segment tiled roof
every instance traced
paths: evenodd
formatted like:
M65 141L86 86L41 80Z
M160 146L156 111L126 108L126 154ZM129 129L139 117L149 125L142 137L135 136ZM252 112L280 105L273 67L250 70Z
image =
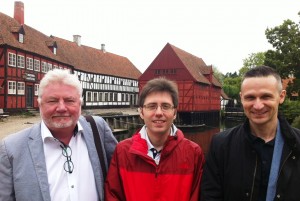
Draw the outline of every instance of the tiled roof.
M67 40L52 36L52 37L57 43L58 48L57 54L62 57L66 57L69 61L71 65L72 65L77 69L88 72L105 74L110 75L127 78L136 79L141 75L141 72L125 57L90 47L82 45L77 45L77 43L73 42Z
M197 81L203 83L210 84L210 82L205 75L207 75L209 76L212 70L212 68L211 66L207 66L204 61L200 58L189 53L168 43L167 45L170 45L173 50L183 63L187 69L194 78ZM212 80L212 84L216 86L221 87L221 85L219 81L213 76Z
M68 61L56 55L54 55L50 49L48 47L45 42L48 41L52 41L54 40L44 34L24 24L23 27L25 33L24 42L25 43L20 43L14 36L12 32L12 31L16 31L16 30L21 28L21 26L15 19L8 16L2 13L0 13L0 37L2 37L2 40L0 40L0 45L6 44L10 46L25 50L23 51L26 51L38 54L63 63L65 63Z
M98 74L103 74L133 79L137 79L142 73L125 57L107 52L105 53L100 50L82 45L80 46L73 42L56 37L50 37L24 24L23 27L25 33L24 44L17 41L11 31L15 32L22 28L18 21L0 12L0 45L9 45L33 53L67 64L74 66L75 69ZM57 55L53 54L49 46L53 46L55 43L57 46Z

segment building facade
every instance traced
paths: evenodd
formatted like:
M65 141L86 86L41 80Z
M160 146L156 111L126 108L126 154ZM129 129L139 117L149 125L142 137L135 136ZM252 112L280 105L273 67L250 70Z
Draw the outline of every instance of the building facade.
M179 123L188 124L199 124L204 122L207 117L214 119L216 115L218 118L221 107L221 98L223 94L222 87L220 83L213 74L212 66L207 66L202 59L191 54L168 43L167 43L150 65L140 77L139 80L139 87L142 88L148 80L162 76L174 81L177 83L179 92L179 105L177 109L179 118Z
M67 69L77 75L82 84L84 100L83 108L131 107L137 105L138 90L138 78L141 74L139 70L125 57L121 56L105 51L105 46L103 43L100 49L85 46L80 43L81 37L75 34L72 42L55 36L47 36L39 31L32 28L24 23L24 4L21 2L15 2L14 18L8 16L0 12L0 107L7 111L23 111L29 108L38 108L37 101L39 82L48 71L56 68Z

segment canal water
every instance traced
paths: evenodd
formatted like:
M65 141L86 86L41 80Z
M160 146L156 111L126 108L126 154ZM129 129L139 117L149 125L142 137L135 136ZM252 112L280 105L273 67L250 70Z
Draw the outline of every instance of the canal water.
M236 120L224 120L222 121L221 121L215 125L213 124L209 125L205 125L201 127L195 128L182 128L185 137L195 142L201 146L204 152L204 154L206 154L208 150L212 136L216 134L229 128L233 127L242 123L242 121ZM125 133L117 134L115 135L118 141L121 141L132 136L135 133L136 129L132 129Z

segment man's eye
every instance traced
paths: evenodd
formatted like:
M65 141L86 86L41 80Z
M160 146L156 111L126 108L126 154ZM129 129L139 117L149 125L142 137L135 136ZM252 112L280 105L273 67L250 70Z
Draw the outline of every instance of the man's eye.
M148 108L151 109L155 109L156 107L156 105L148 105Z

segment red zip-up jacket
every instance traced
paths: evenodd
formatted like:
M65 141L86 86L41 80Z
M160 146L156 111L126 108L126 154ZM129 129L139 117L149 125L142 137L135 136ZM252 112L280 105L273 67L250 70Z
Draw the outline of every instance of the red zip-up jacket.
M114 153L109 169L105 185L105 196L107 201L190 201L199 201L200 183L202 174L204 161L204 155L200 146L184 137L182 131L177 130L176 135L169 137L162 151L158 166L153 159L147 155L148 149L146 140L141 138L140 133L136 133L133 137L122 141L118 144Z

